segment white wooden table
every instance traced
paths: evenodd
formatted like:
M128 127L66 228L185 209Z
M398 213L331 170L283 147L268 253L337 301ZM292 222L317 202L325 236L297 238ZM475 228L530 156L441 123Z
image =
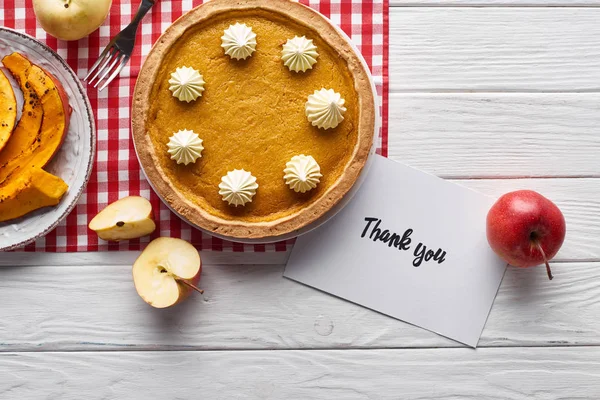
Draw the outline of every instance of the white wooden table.
M536 189L556 201L565 214L568 226L567 241L554 263L555 281L549 282L543 269L508 270L476 352L433 334L281 278L287 254L241 255L205 253L202 286L208 290L204 299L197 297L171 310L153 310L139 299L133 287L130 266L136 255L127 253L54 255L0 254L0 288L0 399L221 399L244 398L285 399L600 399L600 0L394 0L391 15L391 53L390 157L495 196L519 188Z

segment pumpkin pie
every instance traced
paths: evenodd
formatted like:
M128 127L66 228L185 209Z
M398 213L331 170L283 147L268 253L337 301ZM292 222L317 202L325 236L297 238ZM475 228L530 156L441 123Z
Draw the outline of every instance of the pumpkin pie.
M135 90L132 113L132 131L138 157L148 180L162 199L184 219L208 231L234 238L259 238L274 237L296 231L321 217L342 199L355 183L367 160L373 141L376 113L370 77L363 63L343 34L324 17L306 6L287 0L213 0L189 12L169 27L156 43L140 71ZM202 140L202 148L188 163L175 160L173 154L186 150L174 134L187 130L194 141ZM173 75L180 71L202 84L189 92L196 94L179 100L173 93L187 92L181 75ZM326 115L314 114L314 108L323 98L338 106L334 111L324 110ZM246 179L244 186L249 191L237 193L231 186L236 179Z

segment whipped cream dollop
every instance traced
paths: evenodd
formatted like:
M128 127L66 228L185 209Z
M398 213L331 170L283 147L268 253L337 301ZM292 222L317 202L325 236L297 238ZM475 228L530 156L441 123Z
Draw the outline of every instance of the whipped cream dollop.
M334 128L340 124L344 119L343 115L346 111L346 108L344 107L345 101L338 92L337 94L333 89L324 89L314 91L314 94L308 96L308 100L305 106L306 115L313 126L316 126L323 129L327 129Z
M320 182L320 178L323 176L320 172L320 166L312 156L298 155L293 157L286 165L284 172L284 179L287 185L296 192L304 193L317 187Z
M219 194L222 196L223 200L236 207L240 205L243 206L247 203L251 202L258 188L255 177L249 172L242 169L237 171L237 170L229 171L226 175L222 177L222 181L219 185Z
M191 102L202 96L204 89L205 82L202 75L198 71L193 68L184 66L176 69L176 71L171 74L171 77L168 82L170 86L169 88L172 92L174 97L176 97L181 101Z
M175 160L179 164L183 164L187 165L191 163L195 163L201 156L202 151L204 150L203 141L197 134L190 130L181 130L170 137L168 145L168 152L171 156L171 159Z
M244 59L252 55L256 48L257 43L256 38L257 35L253 32L251 27L249 27L245 24L236 23L235 25L230 25L228 29L224 31L224 35L221 37L222 41L221 47L223 47L226 55L228 55L232 58L237 60Z
M290 71L299 72L304 72L309 69L312 69L313 65L317 62L316 58L318 57L317 47L313 44L313 40L308 39L304 36L301 37L297 36L292 39L290 39L283 45L282 56L282 60L284 61L284 65L288 67Z

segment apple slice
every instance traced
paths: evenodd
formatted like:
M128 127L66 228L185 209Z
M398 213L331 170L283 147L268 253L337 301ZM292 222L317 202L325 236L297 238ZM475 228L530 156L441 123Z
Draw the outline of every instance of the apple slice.
M193 290L203 293L204 292L196 287L200 277L202 267L200 255L194 246L183 240L173 238L164 237L153 240L135 262L133 268L133 279L137 292L144 301L155 308L166 308L179 303L187 298Z
M0 150L3 149L11 136L15 127L17 115L17 104L15 95L11 84L4 72L0 70Z
M127 240L137 238L151 234L156 229L156 225L153 219L151 203L145 198L137 196L129 196L116 201L105 208L93 218L89 224L89 228L97 233L100 239L111 241L116 241Z

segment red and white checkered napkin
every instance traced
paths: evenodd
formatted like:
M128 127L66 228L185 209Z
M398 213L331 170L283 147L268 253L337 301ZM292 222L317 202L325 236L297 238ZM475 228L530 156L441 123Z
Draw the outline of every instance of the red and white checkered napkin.
M264 245L248 245L224 241L205 234L183 222L164 205L150 188L141 171L130 135L130 104L136 79L144 58L149 52L152 45L167 27L185 12L201 4L203 0L159 0L143 22L138 36L136 49L129 64L122 72L120 77L101 93L91 88L87 91L96 116L98 132L97 160L88 186L75 209L57 228L45 237L25 247L24 251L49 252L98 251L111 250L139 250L154 237L116 244L99 241L96 235L87 229L88 222L107 204L127 195L140 195L150 199L155 210L159 210L159 227L153 237L163 236L179 237L190 241L201 250L252 252L286 251L293 241ZM383 105L383 128L377 144L378 153L387 155L387 98L388 30L389 0L300 0L305 4L321 12L342 28L359 48L370 67ZM80 78L84 77L110 39L130 22L139 5L139 0L114 0L109 17L102 27L88 37L77 42L62 42L48 35L37 25L32 6L32 0L0 0L0 24L32 35L56 50L76 72Z

